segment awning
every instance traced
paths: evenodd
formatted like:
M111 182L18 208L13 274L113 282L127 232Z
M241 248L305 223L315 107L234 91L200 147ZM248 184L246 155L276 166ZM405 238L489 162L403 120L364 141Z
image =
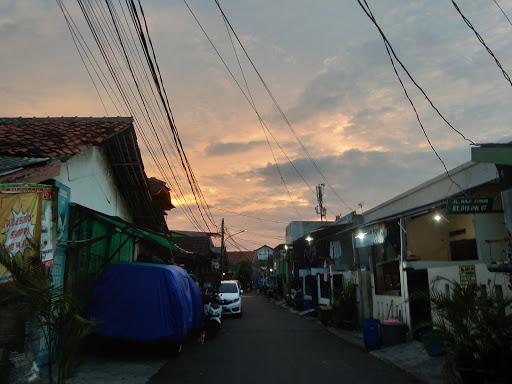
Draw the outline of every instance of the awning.
M117 218L98 213L94 213L94 217L99 220L110 224L124 233L139 238L144 239L157 244L165 248L172 250L176 250L182 252L189 253L179 247L168 238L165 234L144 229L141 228ZM174 237L177 234L173 233ZM169 237L171 236L169 233Z

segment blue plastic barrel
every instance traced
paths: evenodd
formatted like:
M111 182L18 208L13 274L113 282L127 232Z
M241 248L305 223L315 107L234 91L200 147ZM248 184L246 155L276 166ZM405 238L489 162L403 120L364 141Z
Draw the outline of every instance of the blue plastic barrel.
M366 349L371 350L380 349L381 345L380 334L380 320L376 319L364 319L363 322L363 339Z

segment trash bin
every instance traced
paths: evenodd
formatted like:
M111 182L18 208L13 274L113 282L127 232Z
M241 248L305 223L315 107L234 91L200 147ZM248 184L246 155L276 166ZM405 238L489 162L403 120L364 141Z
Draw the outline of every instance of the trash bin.
M364 319L363 322L363 339L366 349L371 350L380 349L381 344L380 337L380 320L376 319Z
M406 332L407 328L406 324L404 324L398 321L384 321L381 325L382 345L386 346L390 346L398 344L405 343L406 341Z

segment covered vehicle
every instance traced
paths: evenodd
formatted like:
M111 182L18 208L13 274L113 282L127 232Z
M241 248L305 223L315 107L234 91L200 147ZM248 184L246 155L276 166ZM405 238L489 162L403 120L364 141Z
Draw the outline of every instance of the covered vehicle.
M142 263L121 263L108 265L102 272L91 295L87 310L88 318L98 321L97 335L121 340L141 342L171 342L179 345L191 332L198 330L202 327L203 315L203 307L201 293L197 284L184 269L173 265Z

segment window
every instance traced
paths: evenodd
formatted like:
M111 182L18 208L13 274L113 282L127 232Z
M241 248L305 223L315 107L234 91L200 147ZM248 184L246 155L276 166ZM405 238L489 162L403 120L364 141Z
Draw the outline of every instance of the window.
M478 259L476 239L466 239L462 240L450 241L450 246L451 260L456 261L473 260Z
M390 261L375 263L374 266L375 291L377 295L384 295L399 296L401 289L400 281L399 260L392 260Z
M221 283L220 289L219 292L222 293L238 293L238 289L237 284L233 283Z

